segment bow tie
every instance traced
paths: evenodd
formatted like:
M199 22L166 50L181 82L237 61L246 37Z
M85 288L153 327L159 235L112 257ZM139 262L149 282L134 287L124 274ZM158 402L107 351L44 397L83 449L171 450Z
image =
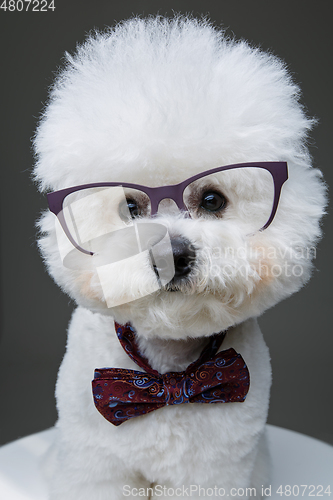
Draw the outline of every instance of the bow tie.
M136 340L136 332L130 324L122 325L115 323L116 332L119 340L125 351L136 364L145 370L145 372L119 368L108 368L96 369L92 383L94 402L97 409L107 420L117 426L129 419L146 414L167 405L175 405L185 403L218 403L243 402L249 390L249 372L241 355L231 348L221 352L217 352L227 332L221 332L211 336L207 345L202 352L198 360L192 363L183 372L170 372L162 374L151 368L147 359L140 353Z

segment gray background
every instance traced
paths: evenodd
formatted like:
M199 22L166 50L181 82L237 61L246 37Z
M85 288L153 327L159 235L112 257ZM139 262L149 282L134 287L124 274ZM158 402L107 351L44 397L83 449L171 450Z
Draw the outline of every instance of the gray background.
M55 71L60 64L65 50L73 51L77 42L83 41L85 34L94 27L102 28L135 14L161 13L171 15L172 11L208 14L217 25L223 25L227 31L272 51L286 61L303 91L303 100L310 114L319 118L320 124L314 132L311 148L315 165L322 169L329 185L331 180L332 110L332 46L331 3L323 0L311 1L233 0L207 1L191 0L127 0L120 2L108 0L55 0L56 12L0 12L1 60L0 122L1 134L1 318L2 336L0 356L0 401L1 443L50 427L56 420L54 389L58 367L64 354L67 324L74 306L47 275L36 247L34 222L47 201L37 191L30 178L33 158L30 141ZM303 290L266 313L260 321L272 357L273 375L269 423L301 432L333 443L332 414L332 330L331 321L332 299L332 239L331 222L328 215L324 222L325 237L319 246L313 278Z

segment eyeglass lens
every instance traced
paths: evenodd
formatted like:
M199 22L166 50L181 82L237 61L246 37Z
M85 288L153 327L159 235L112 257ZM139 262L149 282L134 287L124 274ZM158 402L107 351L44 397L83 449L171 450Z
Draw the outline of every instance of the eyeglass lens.
M226 170L205 176L187 185L183 195L184 203L192 218L215 219L237 222L248 233L260 230L268 220L272 209L274 198L274 185L273 178L269 171L261 168L246 167L242 168ZM151 203L148 195L139 189L127 188L120 186L95 187L83 189L70 194L65 198L62 212L67 228L77 245L87 251L95 252L105 244L106 239L115 237L114 233L129 226L133 225L133 221L151 217Z

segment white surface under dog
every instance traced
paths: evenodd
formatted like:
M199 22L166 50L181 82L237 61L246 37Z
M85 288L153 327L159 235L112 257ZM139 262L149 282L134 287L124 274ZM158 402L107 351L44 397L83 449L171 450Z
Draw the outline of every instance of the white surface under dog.
M272 500L280 500L289 496L303 498L323 497L329 499L331 495L327 494L329 485L332 495L333 489L333 447L327 444L299 433L273 426L267 424L267 430L271 453L273 474L270 488L267 492ZM45 453L54 439L55 429L51 429L25 437L0 448L0 500L48 500L47 488L40 471L40 464ZM292 494L288 495L289 489L290 485Z

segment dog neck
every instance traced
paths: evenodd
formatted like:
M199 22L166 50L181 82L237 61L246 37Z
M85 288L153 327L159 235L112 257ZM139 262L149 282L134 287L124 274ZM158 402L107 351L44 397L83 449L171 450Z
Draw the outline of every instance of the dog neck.
M192 338L188 337L184 339L164 339L160 337L147 338L140 334L140 332L136 332L136 339L139 349L143 356L147 358L151 367L155 370L162 374L172 371L178 372L185 370L187 366L197 359L209 341L209 337L204 337Z
M148 359L150 366L161 374L173 371L181 371L186 369L189 364L197 359L207 342L207 338L203 338L180 340L175 340L171 339L167 340L159 338L149 339L138 337L138 346L143 355Z

